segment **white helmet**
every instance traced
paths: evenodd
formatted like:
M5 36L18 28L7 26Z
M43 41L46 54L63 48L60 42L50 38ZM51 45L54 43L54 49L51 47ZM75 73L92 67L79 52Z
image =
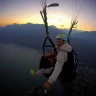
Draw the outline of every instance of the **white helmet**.
M63 34L58 34L60 35L56 36L56 40L58 38L65 41L67 44L68 40L68 39L66 35L62 33Z

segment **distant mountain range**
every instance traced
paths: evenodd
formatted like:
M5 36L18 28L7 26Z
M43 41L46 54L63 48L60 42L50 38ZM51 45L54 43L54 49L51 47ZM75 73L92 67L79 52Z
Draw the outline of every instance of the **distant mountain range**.
M9 25L4 27L0 27L0 42L5 43L11 43L15 44L22 45L29 47L35 48L37 49L41 49L42 47L42 45L46 36L45 30L45 26L42 24L36 24L28 23L26 24L17 24ZM96 55L95 57L96 51L96 42L95 44L96 38L96 31L89 32L85 31L77 30L73 30L71 34L70 39L71 44L73 47L78 53L80 57L80 62L86 63L85 64L85 65L87 64L88 66L96 69L96 64L95 66L96 60ZM69 30L67 29L62 30L58 30L55 26L49 26L49 33L50 33L49 35L55 44L55 37L60 33L64 33L68 34Z

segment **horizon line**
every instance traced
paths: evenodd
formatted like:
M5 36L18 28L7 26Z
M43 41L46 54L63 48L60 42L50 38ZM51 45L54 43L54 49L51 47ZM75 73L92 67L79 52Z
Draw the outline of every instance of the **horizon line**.
M4 27L14 25L25 25L30 24L37 25L35 24L40 25L44 25L46 24L34 23L29 22L25 23L21 23L23 24L18 23L14 23L1 26L3 25L0 25L0 27ZM59 28L54 25L48 25L48 27L53 26L60 30L65 29L70 30L70 28ZM90 31L86 30L82 30L73 28L72 30L74 30L85 31L89 32L96 31L96 30L92 30Z

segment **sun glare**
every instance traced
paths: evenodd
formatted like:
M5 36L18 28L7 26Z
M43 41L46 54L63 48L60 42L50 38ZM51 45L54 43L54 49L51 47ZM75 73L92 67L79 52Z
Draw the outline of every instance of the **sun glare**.
M53 25L56 26L56 27L61 29L62 28L66 28L70 27L71 19L67 17L69 16L65 16L61 14L57 15L59 14L54 14L55 16L54 17L50 15L49 17L48 15L48 23L49 25Z

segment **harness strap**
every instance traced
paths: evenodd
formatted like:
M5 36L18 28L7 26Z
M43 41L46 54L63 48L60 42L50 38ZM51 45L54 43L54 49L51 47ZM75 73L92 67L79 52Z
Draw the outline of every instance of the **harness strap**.
M53 47L53 49L56 55L57 53L57 51L54 44L49 36L47 35L44 41L43 46L43 54L45 54L45 47ZM47 45L46 42L48 39L49 41L51 44L52 45Z

